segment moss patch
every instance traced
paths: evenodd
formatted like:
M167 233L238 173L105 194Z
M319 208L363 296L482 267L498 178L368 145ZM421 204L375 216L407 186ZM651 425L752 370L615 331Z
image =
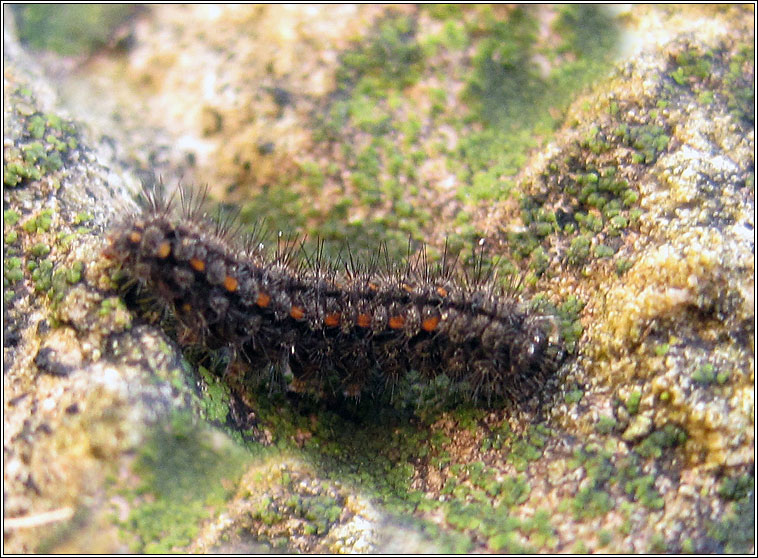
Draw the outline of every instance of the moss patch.
M722 103L735 119L747 126L754 126L754 63L754 47L749 44L739 44L733 49L720 48L707 50L698 45L688 45L670 54L668 74L673 82L667 89L672 97L683 92L690 94L702 104Z
M14 5L17 22L19 38L34 49L49 49L63 55L73 55L88 54L112 42L115 30L136 12L134 7L122 5L57 5Z
M527 286L542 280L575 295L554 310L569 351L582 351L556 403L540 410L478 407L462 400L444 375L424 387L414 379L390 400L332 405L305 395L272 393L252 374L208 364L198 378L186 371L171 371L171 387L200 384L196 408L205 420L235 429L236 444L257 450L266 443L279 464L280 452L304 458L313 473L289 466L251 480L249 524L261 538L286 548L291 536L318 545L353 513L348 494L366 494L380 509L436 539L450 533L449 551L524 551L562 548L591 529L592 534L575 545L580 552L610 546L609 552L629 550L613 543L616 537L631 540L635 550L749 549L754 488L745 479L747 466L702 473L690 460L694 440L718 438L722 433L703 416L700 433L665 415L669 406L705 402L708 410L740 391L744 369L704 342L695 360L666 331L679 308L635 337L621 348L649 367L635 377L619 373L612 351L598 376L585 374L591 355L580 343L584 302L590 305L584 326L607 319L594 303L609 273L621 275L637 265L635 248L649 240L641 227L643 187L681 142L671 115L692 103L731 115L749 138L752 119L752 51L746 46L707 48L684 41L672 50L665 76L654 75L653 102L619 93L633 90L628 82L589 99L585 108L574 106L566 122L564 110L580 87L602 69L615 41L612 20L594 6L557 8L547 17L538 8L431 6L387 15L341 53L335 89L313 116L316 148L304 155L295 173L269 183L242 210L248 221L267 217L273 227L290 228L375 251L380 239L387 239L392 257L405 255L408 236L435 244L448 232L456 249L482 236L508 238L503 267L528 271ZM134 507L124 529L136 551L182 550L195 538L198 523L229 502L229 486L199 486L223 476L234 481L224 443L176 420L137 457L138 488L128 494ZM27 283L55 298L70 286L80 289L85 267L76 262L59 268L54 257L75 240L50 238L57 215L23 215L8 209L5 292ZM42 179L56 180L56 151L65 165L64 149L73 147L45 114L24 108L24 140L8 150L6 185L25 188ZM732 319L731 304L701 291L694 302L674 292L695 317L683 326ZM521 179L529 148L542 146L563 125L557 148L537 176ZM708 486L724 500L725 515L715 519L707 538L691 519L714 507ZM124 307L114 297L97 306L103 320L118 321ZM677 486L691 488L693 513L678 516ZM688 362L682 390L676 387L677 358ZM541 505L557 496L562 499L557 520ZM613 377L612 390L595 389L603 374ZM530 301L537 308L549 308L548 296ZM683 525L689 537L666 540ZM744 448L722 449L729 460ZM709 339L731 336L713 328ZM678 478L680 465L695 482ZM83 223L92 219L84 211L74 218ZM461 259L477 261L469 249ZM138 346L129 357L143 358Z
M755 491L753 490L735 504L732 512L719 522L713 524L709 530L709 535L721 543L725 553L749 553L754 548L755 542L754 536L755 530Z
M526 152L561 124L561 115L576 92L607 69L613 53L617 30L613 21L604 10L594 6L560 7L551 29L559 38L550 49L538 41L536 15L529 8L519 7L509 12L507 18L502 18L490 7L482 8L467 31L472 34L476 25L477 39L470 36L469 43L475 50L471 75L467 79L463 100L472 108L471 118L486 124L480 133L466 134L458 149L471 173L459 175L464 185L463 196L473 195L482 190L495 199L506 198L513 186L512 181L503 180L504 176L513 176L524 165ZM538 54L544 54L553 62L547 75L533 63ZM485 176L490 185L484 189ZM469 184L474 187L470 191L464 187Z
M60 171L66 162L71 151L78 147L79 137L73 122L64 120L55 114L39 112L30 107L37 105L31 93L23 89L16 89L12 94L13 100L8 104L15 112L14 116L21 129L13 134L14 140L12 144L4 146L4 186L9 187L20 187Z
M538 14L529 7L503 10L475 6L455 14L433 9L412 15L388 12L367 35L341 54L334 93L325 101L313 127L314 140L323 147L300 163L301 178L308 187L332 192L328 215L321 209L295 206L279 221L305 225L308 235L348 242L358 250L374 250L378 242L385 242L392 257L404 256L408 238L428 242L431 234L441 238L434 219L437 205L455 203L457 218L453 243L473 244L482 234L471 221L471 214L477 208L509 197L516 187L513 178L525 163L527 151L555 131L573 95L608 68L617 32L612 19L597 7L559 9L551 31L562 37L557 46L544 46L537 37ZM419 171L436 159L446 161L442 173L456 184L451 192L438 191L440 185ZM535 68L534 59L545 55L553 61L547 78ZM453 63L469 52L475 52L470 64ZM283 207L267 195L264 206ZM451 137L439 136L440 129L449 130ZM544 268L535 255L535 266Z
M219 433L198 425L189 415L176 411L170 423L158 428L152 440L143 447L133 468L140 480L133 492L128 493L132 509L128 518L121 526L134 552L163 553L177 550L189 544L197 535L199 523L209 517L225 503L233 493L237 482L251 457Z

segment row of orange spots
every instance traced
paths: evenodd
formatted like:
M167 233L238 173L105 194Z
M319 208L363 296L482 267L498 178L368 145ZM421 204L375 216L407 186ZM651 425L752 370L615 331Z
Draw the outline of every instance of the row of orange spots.
M431 332L435 330L441 319L438 315L426 319L422 322L421 326L424 331ZM341 321L341 313L330 313L324 319L324 324L328 327L338 327ZM392 329L402 329L405 324L405 317L401 315L389 317L389 327ZM305 316L305 309L299 306L293 305L290 310L290 316L296 320L302 320ZM357 325L362 328L368 328L371 324L371 315L363 313L357 316ZM270 296L265 293L259 293L256 300L256 304L262 308L266 308L270 303ZM233 292L237 287L237 280L231 277L227 276L225 280L225 285L228 290ZM191 308L189 303L184 303L183 310L188 313Z
M435 330L441 319L439 316L433 316L423 321L421 326L424 331L431 332ZM341 315L338 313L333 313L325 317L324 322L327 327L334 327L338 326L341 320ZM371 315L363 313L357 316L356 322L359 328L367 328L371 326ZM405 324L405 318L400 315L391 317L389 321L389 325L391 329L401 329ZM290 315L293 319L302 320L305 316L305 309L299 306L292 306L290 310Z
M424 320L421 325L423 331L433 332L439 324L440 316L434 316ZM341 313L331 313L324 318L324 324L328 327L337 327L341 321ZM400 315L390 317L388 326L392 329L402 329L405 324L405 317ZM227 275L223 282L225 289L230 292L235 292L239 286L238 279ZM163 260L171 254L171 244L167 241L163 241L158 248L157 256ZM371 318L369 314L362 313L357 316L357 326L363 328L368 328L371 324ZM293 305L290 310L290 315L293 319L302 320L305 316L305 311L303 307ZM262 308L267 308L272 298L267 294L262 292L256 297L256 304ZM203 260L196 258L191 258L188 263L196 272L203 272L206 266ZM138 230L133 230L128 237L131 243L138 244L142 239L142 235ZM435 290L440 297L447 297L448 291L443 287L439 287ZM408 293L413 293L413 286L405 283L400 287ZM369 290L378 291L380 286L373 282L368 284ZM184 303L183 309L186 313L192 309L189 303Z

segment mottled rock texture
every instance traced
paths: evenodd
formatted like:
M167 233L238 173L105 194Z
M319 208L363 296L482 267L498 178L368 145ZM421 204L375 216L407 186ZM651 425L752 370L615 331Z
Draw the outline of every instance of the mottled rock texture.
M7 7L4 34L4 539L7 552L219 551L389 552L404 551L754 552L754 7L640 7L614 14L598 7L164 6L58 17L50 6ZM135 207L131 191L161 177L166 184L207 183L214 200L238 208L243 224L266 218L272 227L326 238L337 252L347 239L356 252L384 241L393 257L406 251L408 239L427 242L431 258L448 243L467 259L480 238L494 266L522 277L524 303L557 312L570 357L540 399L513 406L461 401L447 385L407 382L393 395L328 408L320 401L227 382L228 355L182 349L174 327L118 285L118 270L101 254L116 216ZM76 43L56 40L56 33L80 38Z

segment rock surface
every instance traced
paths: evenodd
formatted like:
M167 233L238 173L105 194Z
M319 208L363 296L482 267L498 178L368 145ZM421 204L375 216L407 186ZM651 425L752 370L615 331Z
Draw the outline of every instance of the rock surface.
M4 91L4 539L7 552L221 551L384 552L406 551L754 552L754 7L638 8L616 15L597 8L310 6L163 6L112 15L112 42L94 36L82 54L34 51L29 36L41 15L6 10ZM207 184L215 199L238 206L243 223L267 217L277 226L370 248L380 238L401 254L409 236L434 248L470 246L477 239L525 278L525 301L557 309L570 357L539 405L487 407L470 401L451 405L432 388L407 385L391 405L366 400L349 412L263 390L230 389L215 359L183 353L174 338L122 296L113 267L101 254L114 219L130 207L141 179Z

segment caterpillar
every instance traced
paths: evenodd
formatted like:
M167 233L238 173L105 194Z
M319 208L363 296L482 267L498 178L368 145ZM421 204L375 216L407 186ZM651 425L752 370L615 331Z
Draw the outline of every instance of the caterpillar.
M289 379L289 388L296 391L308 390L332 396L359 397L377 374L384 386L393 386L411 369L429 380L444 372L451 380L465 382L475 397L521 399L531 396L557 369L566 353L554 333L554 319L527 309L511 292L495 287L491 278L479 272L465 273L446 250L439 264L428 263L425 249L400 264L391 263L385 246L365 261L350 253L334 262L325 261L322 244L309 255L297 241L280 239L274 252L267 252L256 233L243 235L230 219L208 217L202 210L204 197L180 187L179 201L156 188L144 190L140 210L126 215L112 230L104 254L119 265L125 275L147 291L174 315L177 321L210 348L226 347L252 368L276 367Z

